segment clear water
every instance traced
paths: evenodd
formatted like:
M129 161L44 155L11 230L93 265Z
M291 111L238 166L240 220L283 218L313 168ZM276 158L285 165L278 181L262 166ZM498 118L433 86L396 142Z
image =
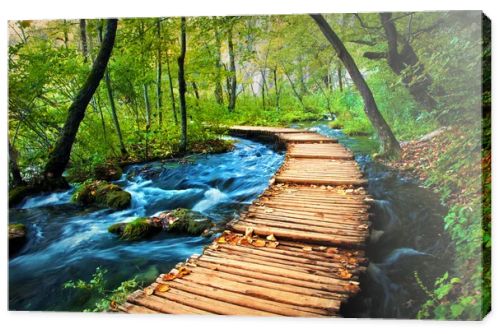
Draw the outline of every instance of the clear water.
M181 164L169 162L156 162L134 165L126 169L122 179L116 182L132 194L133 201L131 209L116 212L83 207L72 204L70 200L73 190L33 197L26 200L18 207L9 211L9 223L25 223L28 230L28 242L18 254L9 260L9 309L14 310L82 310L88 301L88 296L62 287L65 281L81 279L88 280L99 265L109 271L106 276L110 288L117 286L120 282L138 276L139 281L152 281L159 274L167 271L177 263L202 250L203 246L210 242L211 238L161 234L152 239L138 242L126 242L107 232L107 228L113 223L132 220L136 217L150 215L167 210L182 207L199 211L221 224L239 215L240 211L267 188L269 180L283 162L283 154L266 145L239 138L234 151L222 154L194 156L192 163Z

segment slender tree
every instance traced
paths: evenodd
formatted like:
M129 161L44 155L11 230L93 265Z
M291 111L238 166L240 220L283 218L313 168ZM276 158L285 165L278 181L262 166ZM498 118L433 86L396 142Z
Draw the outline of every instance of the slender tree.
M113 92L110 75L109 76L109 71L106 67L105 71L104 76L108 98L110 105L111 113L114 125L119 139L120 149L122 156L127 156L127 151L125 147L122 134L118 117L115 103L114 99ZM102 34L102 25L98 25L99 32L98 30L99 41L102 45L103 41Z
M215 61L215 67L216 71L215 80L215 89L214 93L216 101L219 105L224 105L223 91L221 83L221 68L222 70L221 59L220 50L221 46L220 35L219 31L217 27L215 27L215 40L216 44Z
M162 91L161 87L162 67L162 43L161 26L161 22L159 18L156 20L157 38L157 68L156 89L157 107L159 127L160 129L162 126L162 119L163 115L162 110Z
M180 54L178 58L178 72L179 94L180 105L181 121L181 133L180 152L187 152L187 115L185 93L186 95L186 86L184 66L186 53L186 18L181 16L181 24L180 47Z
M84 58L84 62L87 62L89 54L88 55L87 35L86 20L84 19L80 19L79 23L80 29L81 48Z
M382 154L389 156L397 156L400 152L400 146L392 131L380 113L372 93L370 89L359 70L354 60L347 50L342 42L322 15L318 14L311 14L311 16L336 52L360 93L363 99L365 106L365 112L375 129L382 143Z
M91 70L85 82L77 94L69 108L67 118L60 136L54 148L50 153L49 158L44 170L44 175L47 181L60 179L65 169L70 158L71 150L80 124L84 117L86 109L104 74L113 49L116 34L117 24L117 19L107 19L106 32L98 54L94 62Z
M172 109L175 125L179 124L178 123L177 112L174 92L173 83L170 66L170 58L167 49L166 57L167 71L169 83L170 97L171 99Z
M228 90L229 100L228 107L229 111L234 111L236 103L236 86L237 88L236 73L235 59L232 30L232 27L228 27L228 42L229 64L229 71L230 73Z

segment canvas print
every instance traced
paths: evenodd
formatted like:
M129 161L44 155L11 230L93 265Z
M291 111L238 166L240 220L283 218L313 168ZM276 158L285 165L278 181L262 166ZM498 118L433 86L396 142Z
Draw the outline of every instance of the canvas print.
M491 63L490 20L479 11L441 11L243 16L74 19L9 21L8 80L9 214L8 306L11 311L81 311L118 313L265 316L480 320L489 312L491 283L491 153Z

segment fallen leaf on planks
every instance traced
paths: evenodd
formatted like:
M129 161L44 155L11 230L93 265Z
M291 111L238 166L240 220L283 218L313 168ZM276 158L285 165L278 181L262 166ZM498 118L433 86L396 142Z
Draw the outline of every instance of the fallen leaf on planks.
M246 227L245 234L244 236L247 237L247 238L252 236L253 234L253 228L251 227Z
M272 248L277 248L277 247L279 244L279 242L267 242L266 245L267 247Z
M168 284L160 284L156 286L155 291L161 292L165 292L169 291L170 287Z
M168 274L164 274L162 278L163 281L171 281L175 279L176 277L177 279L177 275L176 275L172 273L166 273Z
M343 279L350 279L352 276L352 274L348 271L345 269L340 269L339 272L340 277Z
M312 251L313 250L312 247L308 246L303 247L303 250L306 251Z
M334 247L331 247L326 249L326 254L329 255L337 254L338 252L338 248Z
M266 213L272 213L274 210L270 208L265 208L264 211Z
M226 240L224 236L220 236L220 237L216 239L216 242L220 244L225 244L226 242Z
M143 288L145 289L143 290L146 295L149 296L153 294L154 293L154 289L151 287L145 287L147 288Z
M271 234L267 236L266 239L266 240L271 241L275 241L277 240L274 235L275 234Z
M185 276L190 274L191 272L191 270L190 270L185 267L180 267L182 268L179 268L177 275L176 273L177 278L181 278Z
M252 242L252 245L256 247L262 247L266 246L266 242L265 241L261 239L257 239Z

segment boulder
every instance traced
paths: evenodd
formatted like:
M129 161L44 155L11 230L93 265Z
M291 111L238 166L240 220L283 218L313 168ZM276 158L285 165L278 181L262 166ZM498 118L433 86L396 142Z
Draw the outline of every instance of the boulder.
M18 251L22 248L26 242L26 228L24 224L10 224L8 229L9 241L9 255L11 255Z
M151 223L149 218L140 217L134 220L134 221L126 223L119 223L111 225L108 229L109 232L119 235L122 239L131 241L135 241L145 239L154 235L162 231L161 227Z
M144 217L138 218L131 222L125 223L124 222L111 225L108 229L109 232L118 235L125 240L142 240L157 234L162 231L170 233L186 234L196 236L208 234L210 230L214 225L209 218L205 217L201 213L182 208L164 212L154 217Z
M104 207L119 210L127 209L131 203L131 195L127 192L117 185L109 183L106 181L99 180L97 181L91 181L83 183L75 192L72 198L74 202L86 205L96 205L100 207Z

